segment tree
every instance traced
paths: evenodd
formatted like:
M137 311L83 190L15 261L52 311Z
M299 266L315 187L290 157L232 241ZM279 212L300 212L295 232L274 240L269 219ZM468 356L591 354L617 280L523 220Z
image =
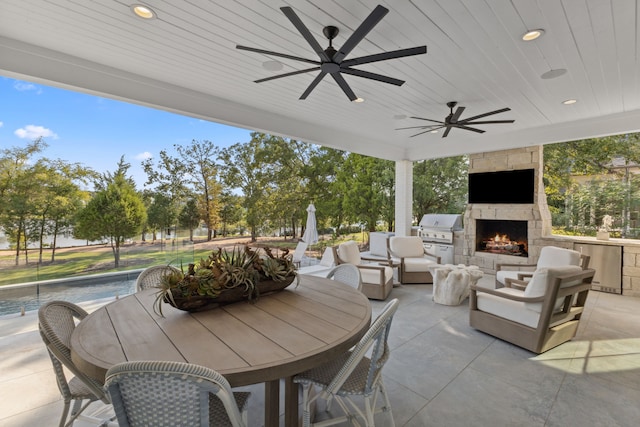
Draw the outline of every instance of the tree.
M178 220L180 225L189 229L189 240L193 243L193 231L200 223L200 215L197 206L197 201L193 198L189 198L185 204L182 208L178 216Z
M155 241L155 236L156 230L161 230L161 237L164 233L164 230L167 230L174 224L177 218L177 213L176 208L169 197L161 193L156 192L152 197L151 203L147 209L147 224L153 231L154 239Z
M425 213L462 213L466 207L468 187L468 159L464 155L455 157L441 158L415 162L413 169L413 207L414 221L418 222Z
M109 239L114 257L115 268L119 267L120 255L120 249L125 240L138 234L146 219L146 211L141 197L137 192L132 178L127 178L126 174L130 165L124 162L123 156L118 164L117 170L113 174L108 172L102 175L100 180L95 182L96 192L85 208L78 213L75 230L75 237L90 240Z
M577 228L583 232L593 233L602 221L602 217L607 214L612 215L623 237L631 232L632 210L640 196L633 184L634 178L630 171L637 168L640 163L640 134L636 133L568 142L560 144L552 144L544 146L544 180L548 203L552 214L553 226L562 226L570 230ZM617 185L609 181L618 181Z
M264 162L265 139L267 135L255 132L251 134L251 140L247 143L237 143L221 151L220 158L223 164L221 168L221 176L226 185L231 189L238 188L244 195L243 206L246 210L246 220L251 232L251 241L255 242L257 238L258 228L268 218L265 213L266 201L264 197L267 188L270 184L267 178L267 166Z

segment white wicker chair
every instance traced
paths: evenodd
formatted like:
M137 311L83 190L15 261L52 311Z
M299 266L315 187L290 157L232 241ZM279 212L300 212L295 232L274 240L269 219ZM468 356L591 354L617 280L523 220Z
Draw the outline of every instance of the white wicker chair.
M328 273L326 277L340 282L348 285L360 291L362 290L362 282L360 272L356 266L352 264L342 264L335 267Z
M389 422L385 425L394 427L395 425L388 396L383 383L382 370L390 354L387 340L393 316L399 304L398 299L393 299L386 306L357 345L348 352L325 364L309 370L295 376L293 382L303 385L303 426L322 426L338 424L348 420L355 421L360 418L368 427L374 427L374 414L383 411L388 414ZM334 398L346 415L321 421L317 423L311 423L311 406L320 397L327 399L328 405ZM360 396L365 400L364 410L357 405L351 397ZM384 406L376 408L377 399L380 392L384 400ZM321 387L321 392L312 396L311 391L316 386ZM371 350L370 357L364 356Z
M190 426L217 426L247 427L248 392L232 392L229 384L225 378L217 372L208 368L194 364L164 361L133 361L118 364L109 369L106 375L105 386L111 397L120 427L171 425L185 427Z
M108 425L109 419L106 415L102 418L85 416L84 412L90 404L99 400L106 404L110 404L110 400L101 383L80 372L71 359L70 342L71 336L77 322L87 316L87 312L80 307L72 303L63 301L51 301L41 306L38 312L40 334L46 346L52 362L57 381L58 387L64 401L64 406L59 425L60 427L73 425L76 418L102 425ZM68 381L64 368L68 369L74 376ZM72 401L73 405L70 415L69 412Z
M180 270L175 267L167 265L160 265L147 268L140 273L136 281L136 292L150 288L155 287L159 284L162 277L166 274L173 272L177 272Z

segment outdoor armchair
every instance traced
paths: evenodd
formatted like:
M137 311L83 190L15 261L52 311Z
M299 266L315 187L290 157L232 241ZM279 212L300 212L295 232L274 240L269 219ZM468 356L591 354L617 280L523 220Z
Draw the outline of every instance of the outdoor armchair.
M552 268L541 268L536 270L524 290L507 287L495 289L484 288L476 285L472 286L469 300L470 310L470 325L474 328L536 353L541 353L572 339L576 333L595 271L591 269L583 269L579 266L564 266Z
M363 263L360 254L358 246L355 241L347 241L333 248L335 263L338 265L347 263L355 265L359 269L362 281L362 291L368 298L372 299L385 300L389 295L393 287L393 271L391 267L378 265L374 263Z
M527 282L532 276L536 268L546 268L570 265L577 265L585 269L589 266L590 257L574 250L551 246L546 246L541 249L539 258L536 264L510 264L502 263L496 264L496 274L495 279L497 288L505 286L508 282L512 282L515 286L519 286L523 289Z
M422 238L418 236L393 236L389 238L389 253L391 257L399 260L398 269L398 278L401 284L433 283L433 279L430 268L440 263L440 257L427 253L424 248Z
M348 285L360 291L362 290L362 282L360 272L358 268L354 265L350 264L342 264L337 266L330 270L326 277L340 282Z

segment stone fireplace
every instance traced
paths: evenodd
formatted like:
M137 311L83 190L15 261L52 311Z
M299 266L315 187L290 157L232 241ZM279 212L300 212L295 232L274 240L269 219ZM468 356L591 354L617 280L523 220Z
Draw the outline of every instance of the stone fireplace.
M551 235L551 216L546 200L542 178L543 164L543 146L530 147L469 155L469 174L483 174L491 176L493 172L533 170L532 185L522 185L522 191L533 194L523 194L524 198L513 200L512 195L505 194L504 198L490 196L491 200L487 203L469 203L464 214L464 230L456 233L454 237L456 250L456 262L478 266L487 273L495 273L495 265L501 263L512 263L533 264L537 261L541 247L547 245L542 239ZM503 180L491 185L491 191L499 195L499 191L512 192L513 181Z

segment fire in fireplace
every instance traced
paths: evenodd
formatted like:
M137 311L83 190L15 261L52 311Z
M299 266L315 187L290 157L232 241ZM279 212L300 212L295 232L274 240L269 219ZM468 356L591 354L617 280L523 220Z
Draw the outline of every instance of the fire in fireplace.
M515 256L528 257L527 221L511 220L484 220L478 219L476 222L476 251Z

